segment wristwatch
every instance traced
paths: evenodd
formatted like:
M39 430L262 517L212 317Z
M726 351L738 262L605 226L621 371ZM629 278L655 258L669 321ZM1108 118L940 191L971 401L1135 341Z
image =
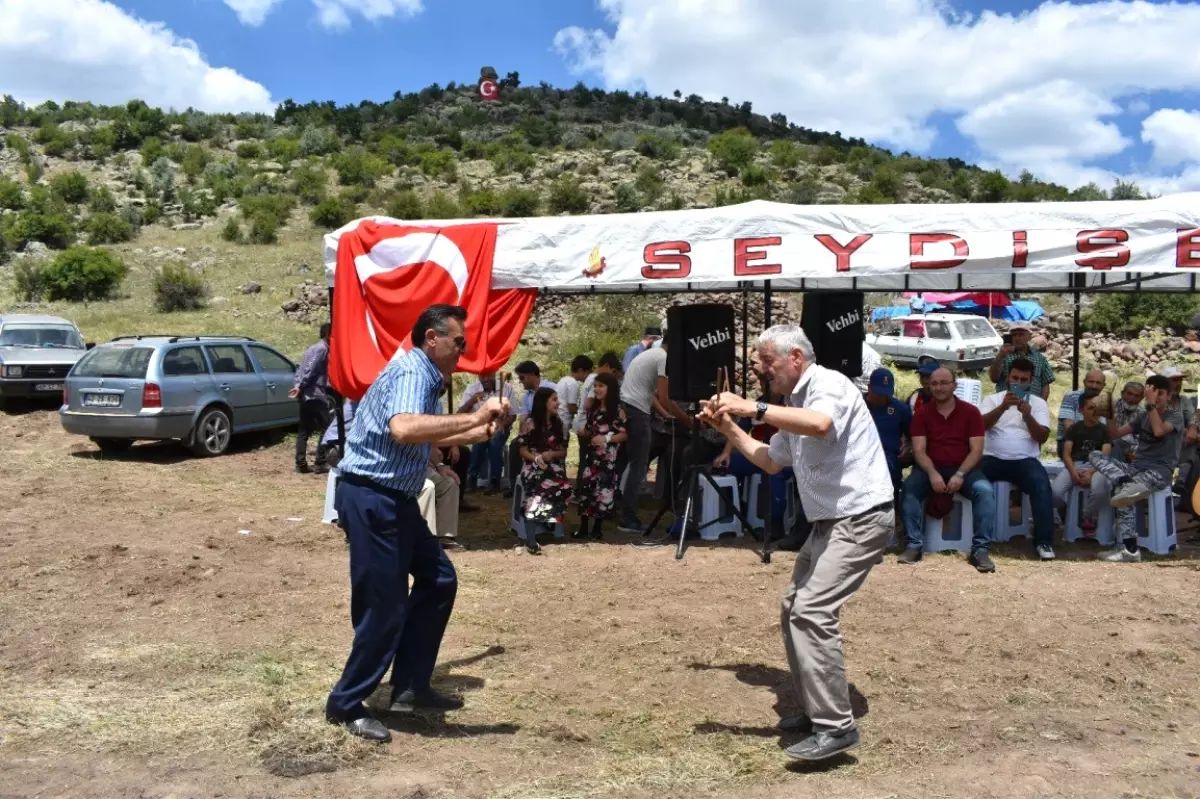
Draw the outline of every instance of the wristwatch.
M961 471L957 471L953 476L962 479L966 478L965 477L965 473Z
M768 403L761 401L756 404L757 412L755 419L760 422L762 421L766 412L768 408Z

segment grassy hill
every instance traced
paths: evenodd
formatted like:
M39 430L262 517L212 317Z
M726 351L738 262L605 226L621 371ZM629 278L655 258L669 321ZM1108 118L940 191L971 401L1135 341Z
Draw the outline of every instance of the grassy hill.
M91 340L138 332L223 332L259 336L298 355L326 309L307 301L287 315L281 307L301 293L320 300L320 234L360 215L382 212L407 219L592 213L714 206L761 198L797 203L981 202L1122 199L1142 196L1135 185L1119 184L1107 192L1093 185L1071 191L1025 174L1016 182L953 159L922 159L796 126L781 115L756 114L749 104L710 103L678 92L671 98L577 88L522 87L515 72L503 79L501 103L482 103L471 85L432 86L382 103L281 105L273 116L163 111L137 101L112 108L72 102L26 107L6 96L0 104L0 309L48 309L76 319ZM640 325L657 318L658 308L626 298L586 313L585 325L531 330L531 344L554 363L572 346L596 349L628 340ZM103 247L120 259L107 283L80 294L55 262L71 246Z

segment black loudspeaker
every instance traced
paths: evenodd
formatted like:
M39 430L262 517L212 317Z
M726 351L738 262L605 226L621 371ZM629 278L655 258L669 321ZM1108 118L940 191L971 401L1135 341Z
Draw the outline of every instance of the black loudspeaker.
M734 382L735 348L735 312L732 305L718 304L698 304L668 308L666 338L669 397L676 402L690 403L708 399L716 393L718 370L724 367L731 386Z
M862 348L864 341L864 294L860 292L807 293L804 298L801 325L812 343L818 364L840 372L852 379L862 375Z

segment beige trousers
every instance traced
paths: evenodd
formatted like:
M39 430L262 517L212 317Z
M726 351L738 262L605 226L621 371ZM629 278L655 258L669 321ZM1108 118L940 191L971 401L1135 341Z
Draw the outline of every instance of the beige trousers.
M430 529L439 537L454 538L457 532L459 521L459 506L460 488L457 482L451 478L444 476L432 468L427 468L425 485L418 500L423 515Z
M812 720L814 730L841 734L855 728L845 668L839 622L840 608L861 586L886 547L895 525L894 511L889 503L881 508L843 519L814 521L809 537L797 557L791 583L782 602L781 629L795 688L805 714Z

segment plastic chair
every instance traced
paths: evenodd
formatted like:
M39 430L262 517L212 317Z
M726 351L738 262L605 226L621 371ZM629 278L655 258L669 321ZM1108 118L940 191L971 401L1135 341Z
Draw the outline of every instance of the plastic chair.
M955 396L959 399L972 405L978 407L982 400L983 395L982 384L980 380L963 378L956 380Z
M1003 481L993 482L996 506L996 516L992 539L996 542L1006 542L1015 537L1021 537L1032 538L1032 514L1030 501L1028 496L1022 496L1021 511L1020 519L1015 524L1012 520L1011 507L1011 495L1013 487L1010 483Z
M335 468L330 468L328 473L325 502L323 514L323 523L328 524L335 524L338 518L335 506L335 499L337 482L340 472Z
M513 494L510 511L510 529L514 531L522 541L527 541L526 534L526 519L524 513L524 487L522 478L518 477L513 487ZM559 539L566 538L563 524L559 520L554 526L554 538Z
M1082 512L1089 490L1074 484L1068 496L1067 514L1064 529L1064 540L1069 543L1085 538L1082 533L1080 523ZM1094 539L1103 546L1110 546L1115 543L1114 528L1114 513L1112 507L1106 503L1101 510L1097 523Z
M729 508L740 508L741 504L738 479L731 475L713 475L713 481L717 486L717 490L706 480L700 480L699 484L701 492L697 525L701 539L708 541L717 541L724 535L732 534L739 537L743 536L740 520ZM720 499L724 494L725 503Z
M959 494L955 494L952 512L940 520L925 516L925 522L923 552L936 553L947 551L957 551L969 554L971 550L974 532L973 525L973 502Z
M1168 487L1152 494L1147 500L1137 503L1135 510L1135 528L1138 534L1138 546L1156 555L1168 555L1178 546L1173 491Z

